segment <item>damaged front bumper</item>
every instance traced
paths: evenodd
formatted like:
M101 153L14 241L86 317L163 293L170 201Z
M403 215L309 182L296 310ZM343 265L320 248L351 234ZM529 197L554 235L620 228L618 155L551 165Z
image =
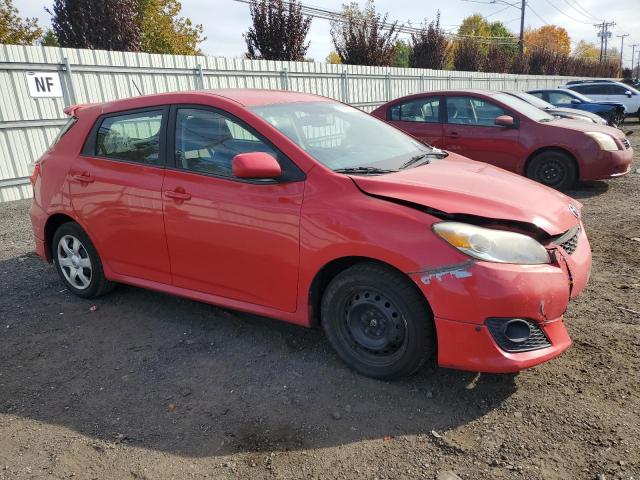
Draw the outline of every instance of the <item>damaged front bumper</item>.
M572 343L562 319L570 298L577 296L584 288L588 280L591 264L591 255L589 243L582 227L579 233L577 247L571 254L559 246L551 246L550 250L554 258L552 264L536 265L520 265L484 262L471 260L455 265L414 273L410 276L423 293L432 308L438 340L438 364L444 367L486 372L514 372L542 363L563 353ZM498 344L487 325L487 320L496 319L524 319L533 323L544 335L548 341L548 345L526 351L508 351Z

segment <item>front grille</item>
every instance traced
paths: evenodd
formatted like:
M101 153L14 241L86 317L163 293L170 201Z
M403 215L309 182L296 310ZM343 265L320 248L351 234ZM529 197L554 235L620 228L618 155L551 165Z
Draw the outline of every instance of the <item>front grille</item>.
M577 249L580 231L580 227L576 226L566 232L555 240L555 243L562 248L570 255L574 253L576 249Z
M623 138L622 141L622 143L625 148L625 149L629 149L631 147L631 143L630 142L627 138Z
M510 352L524 352L546 348L551 346L550 342L543 331L535 322L525 319L521 319L528 324L531 332L530 337L525 341L521 343L517 343L513 342L506 337L504 333L504 328L507 322L513 319L507 318L489 318L485 322L494 340L501 349Z

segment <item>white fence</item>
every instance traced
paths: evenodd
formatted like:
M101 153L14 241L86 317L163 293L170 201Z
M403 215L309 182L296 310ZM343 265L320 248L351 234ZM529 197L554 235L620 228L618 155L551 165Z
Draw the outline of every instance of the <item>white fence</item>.
M102 102L143 94L196 89L241 88L281 89L314 93L337 99L368 111L387 101L407 94L434 89L467 88L524 90L541 87L555 87L567 81L570 77L531 76L402 68L372 67L300 62L287 62L188 56L159 55L91 50L66 49L51 47L0 45L0 202L31 197L28 175L29 165L42 155L64 122L63 108L69 104ZM61 79L62 98L34 98L30 96L26 75L34 71L41 72L56 71Z

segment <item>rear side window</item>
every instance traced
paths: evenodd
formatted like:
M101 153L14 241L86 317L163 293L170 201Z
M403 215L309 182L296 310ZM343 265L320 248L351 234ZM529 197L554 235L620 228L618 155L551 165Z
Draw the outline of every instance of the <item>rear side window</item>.
M453 124L482 126L495 126L495 121L497 117L508 114L504 109L492 103L482 99L471 97L449 97L447 100L447 119L448 123Z
M119 160L155 165L160 165L160 135L163 117L163 110L136 113L111 116L104 119L98 129L95 141L95 155Z
M439 110L440 98L421 98L395 105L390 109L390 120L395 121L403 121L429 123L439 123Z
M66 133L75 125L77 121L77 117L70 117L65 124L60 130L52 142L50 146L50 148L57 144Z

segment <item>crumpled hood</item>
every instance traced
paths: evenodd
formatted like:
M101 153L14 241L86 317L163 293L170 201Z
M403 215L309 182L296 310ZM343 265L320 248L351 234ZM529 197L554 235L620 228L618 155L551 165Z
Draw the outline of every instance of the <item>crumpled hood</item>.
M378 176L350 176L362 191L371 195L404 201L435 209L450 214L465 214L500 220L511 220L533 224L551 235L560 235L577 224L578 220L568 206L572 205L581 210L581 204L561 193L520 176L484 163L473 161L450 152L447 158L433 161L427 165Z

